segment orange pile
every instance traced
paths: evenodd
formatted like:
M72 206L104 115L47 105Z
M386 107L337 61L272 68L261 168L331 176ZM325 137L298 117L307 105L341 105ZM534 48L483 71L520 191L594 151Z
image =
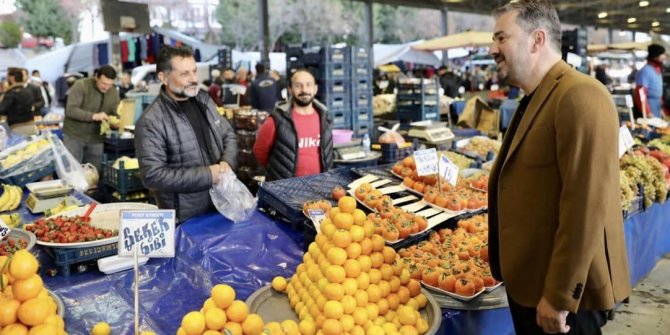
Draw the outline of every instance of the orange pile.
M43 335L58 335L65 334L63 319L57 315L57 305L43 285L43 281L38 274L39 261L28 251L23 249L16 252L11 259L5 256L0 256L0 267L1 279L0 288L3 292L0 296L0 335Z
M421 292L421 287L418 281L410 278L410 272L396 257L395 249L385 246L383 236L374 233L375 226L357 206L354 197L344 196L321 223L321 232L316 235L315 240L309 247L286 289L290 304L300 318L299 329L302 335L322 334L326 335L345 334L361 335L366 334L422 334L429 330L429 323L418 313L427 303L427 299Z

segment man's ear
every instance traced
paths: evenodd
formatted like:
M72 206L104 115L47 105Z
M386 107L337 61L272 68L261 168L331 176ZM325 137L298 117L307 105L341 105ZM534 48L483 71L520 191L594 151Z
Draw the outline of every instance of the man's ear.
M166 73L162 72L159 72L158 74L158 78L161 82L162 84L167 85L167 77Z

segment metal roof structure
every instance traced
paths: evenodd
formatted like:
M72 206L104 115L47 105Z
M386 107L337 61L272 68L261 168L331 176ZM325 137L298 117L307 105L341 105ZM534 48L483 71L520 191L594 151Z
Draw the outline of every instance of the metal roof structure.
M650 0L646 1L632 0L553 0L553 4L557 10L562 23L641 32L647 33L651 31L661 34L670 34L670 0ZM501 0L357 0L357 1L413 7L441 9L445 8L450 11L466 12L487 15L494 9L508 2Z

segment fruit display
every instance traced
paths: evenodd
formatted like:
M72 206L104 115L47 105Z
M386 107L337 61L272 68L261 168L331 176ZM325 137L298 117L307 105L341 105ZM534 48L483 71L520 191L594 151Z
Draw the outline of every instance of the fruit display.
M4 214L0 215L0 220L2 220L7 227L13 228L18 227L22 222L21 216L17 213L12 213L14 214Z
M44 286L41 278L38 274L39 262L28 250L19 250L10 258L0 255L0 271L1 275L0 286L2 293L0 297L0 334L66 334L64 320L57 314L58 308L56 303Z
M2 184L3 192L0 198L0 212L7 211L16 210L20 204L23 196L23 190L19 187L14 185Z
M463 169L470 168L475 161L474 160L463 155L455 152L449 151L443 151L439 153L446 155L449 160L461 169Z
M107 118L107 120L103 120L100 125L100 133L101 135L105 135L110 132L114 127L114 129L118 128L119 124L120 124L120 120L117 116L113 115L112 115Z
M20 149L14 151L8 154L4 159L0 159L0 169L4 170L14 166L24 161L33 157L44 150L49 148L50 141L44 138L39 139L29 143Z
M73 217L68 217L58 216L54 218L40 218L33 224L26 226L26 230L33 232L39 241L51 243L71 243L93 241L109 238L118 235L118 230L103 229L91 226L90 221L90 217L85 218L81 216L77 215Z
M632 154L626 154L620 158L620 170L623 171L630 182L626 181L622 182L622 186L633 184L642 184L644 192L644 203L646 207L650 207L654 201L663 202L666 200L668 192L668 183L666 178L670 178L668 171L668 167L660 163L656 158L646 155L650 152L645 148L640 148L635 150ZM627 194L630 198L630 193L622 190L622 194ZM622 198L622 202L628 200ZM637 186L636 191L632 194L637 194Z
M148 197L148 193L145 191L138 191L129 193L125 195L125 199L118 191L114 191L112 194L113 197L118 200L128 200L132 201L141 199L145 199Z
M332 204L329 201L325 200L314 200L312 201L308 201L303 204L303 213L307 213L308 209L321 209L325 212L327 212L332 208Z
M458 221L456 229L442 229L431 234L428 240L398 251L401 258L402 263L409 266L410 277L419 280L425 285L466 298L482 292L488 287L494 287L498 284L491 274L488 262L488 233L487 214L482 214Z
M193 311L189 312L183 316L180 327L175 334L180 335L240 334L251 335L258 335L264 333L266 325L259 314L249 313L249 308L244 301L236 300L236 292L231 286L224 284L217 284L211 290L210 297L206 299L202 307L199 311Z
M139 169L139 163L137 158L131 158L127 156L122 156L118 158L114 161L113 168L119 170L120 168L120 163L123 162L124 164L124 169L126 170L130 170Z
M489 152L491 152L495 155L497 155L500 149L502 143L499 141L490 139L486 137L480 136L476 136L464 141L468 142L461 147L459 149L465 152L470 152L475 153L478 157L486 158Z
M410 278L410 272L398 259L394 249L385 245L382 236L374 233L374 225L356 207L356 200L349 196L344 196L321 223L321 229L303 256L303 263L299 265L285 288L291 306L300 318L298 329L303 334L382 334L389 333L412 334L425 334L429 329L429 323L419 312L427 303L427 298L421 291L420 283ZM281 290L283 281L277 280L277 285Z
M4 241L0 241L0 256L8 256L12 255L19 250L27 248L28 244L27 240L19 240L9 239Z
M56 206L52 208L48 209L44 212L44 216L46 217L50 217L56 215L60 213L65 212L76 209L82 206L78 205L72 204L68 204L68 201L64 199L63 201L62 201Z

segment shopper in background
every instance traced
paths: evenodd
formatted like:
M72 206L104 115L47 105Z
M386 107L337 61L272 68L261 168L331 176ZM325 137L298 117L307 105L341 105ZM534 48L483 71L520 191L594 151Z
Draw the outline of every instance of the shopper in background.
M246 67L242 66L238 70L236 74L235 83L239 85L248 89L249 81L249 72ZM248 96L247 91L243 94L239 94L238 100L240 106L245 106L249 105Z
M222 88L221 97L223 105L227 105L238 104L237 95L231 90L229 85L236 84L235 77L235 73L232 68L225 68L222 74L223 81L221 85Z
M23 71L18 68L8 68L8 81L10 85L0 100L0 115L7 116L7 123L12 131L18 134L26 136L38 134L38 130L35 124L33 109L33 96L29 89L24 86L24 82Z
M646 98L646 104L644 108L649 116L662 118L664 113L662 104L663 88L663 63L666 59L665 50L663 46L656 44L652 44L648 46L647 64L640 69L636 75L636 87L634 93L635 106L641 113L643 109L641 94L643 91Z
M256 77L249 87L249 98L252 108L262 111L268 112L274 109L275 105L279 100L277 84L276 80L265 71L265 66L261 63L257 63L255 67L256 71Z
M116 70L111 66L105 65L95 71L94 78L84 78L75 82L68 93L63 129L63 142L67 148L80 163L92 163L100 172L103 149L104 135L100 134L100 124L112 115L118 116L117 109L120 100L118 91L114 85L114 81L116 77Z
M493 12L496 21L490 53L494 56L500 80L520 87L526 95L514 115L490 175L489 190L489 262L494 277L505 282L511 312L517 334L567 333L572 334L600 334L611 309L631 294L619 192L618 147L618 117L612 98L604 86L591 77L580 73L561 60L561 26L555 10L547 0L522 0L506 4Z
M288 97L288 86L285 78L276 70L272 70L270 71L270 75L277 83L277 89L278 99L281 100L286 100Z
M317 174L327 171L332 166L333 160L332 119L325 106L314 98L317 92L317 87L314 76L307 70L302 69L293 72L289 80L289 84L291 96L288 101L277 104L259 131L253 150L255 156L260 164L266 168L267 172L266 180L273 180Z
M120 83L118 87L120 98L121 99L125 99L127 93L132 91L134 88L134 86L131 81L131 73L128 71L123 71L121 75L121 79Z
M24 68L21 69L23 77L24 82L23 83L24 87L28 89L32 96L32 108L34 115L41 115L42 110L45 106L45 102L42 97L41 86L36 85L31 83L28 70Z
M30 78L30 82L40 88L41 97L43 102L44 102L44 106L41 108L40 113L42 116L46 115L49 111L52 103L55 92L51 85L47 81L43 81L40 74L39 70L33 70Z
M146 109L136 124L135 137L136 154L139 161L141 177L145 186L156 193L157 204L160 208L176 210L178 220L182 222L189 218L215 209L209 195L209 189L219 182L220 173L234 169L237 162L237 138L229 122L217 113L215 104L208 94L198 89L197 67L191 48L166 46L161 49L156 62L158 77L162 84L159 95Z
M453 71L449 69L443 64L438 70L440 84L444 91L444 95L445 95L453 99L459 96L458 90L460 86L460 81L457 75Z

